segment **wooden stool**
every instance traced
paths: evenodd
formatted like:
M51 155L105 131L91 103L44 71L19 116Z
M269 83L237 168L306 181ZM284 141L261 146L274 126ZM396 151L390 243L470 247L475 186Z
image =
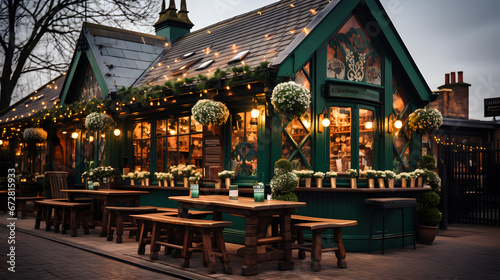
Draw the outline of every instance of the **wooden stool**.
M415 241L415 211L417 204L416 198L368 198L364 200L365 205L370 206L370 226L369 247L369 251L371 254L371 246L373 240L382 240L382 256L384 253L384 239L402 238L402 248L404 248L404 238L407 236L411 236L413 239L413 246L416 250ZM385 217L386 209L401 209L402 214L401 231L401 235L397 235L388 237L385 236ZM377 238L373 237L373 223L374 209L382 209L382 237ZM404 227L404 207L412 207L412 216L413 234L405 234Z
M358 225L356 220L344 220L336 219L320 218L296 215L292 215L292 223L296 223L292 225L292 230L297 232L297 238L298 244L293 245L294 249L299 249L299 259L305 259L305 251L311 252L311 270L317 272L321 270L321 266L322 252L334 251L337 259L337 268L347 268L346 260L345 259L346 255L345 248L343 244L342 233L342 227ZM322 249L322 233L329 229L333 229L335 247ZM308 230L312 231L312 242L309 244L304 244L303 230Z
M35 209L28 209L27 206L27 202L32 201L34 202L37 201L45 199L45 197L16 197L15 205L16 203L15 212L15 217L19 216L18 215L18 211L21 211L21 218L25 218L26 214L29 212L35 212Z
M141 206L135 207L127 207L109 206L105 208L107 209L109 215L107 227L107 233L108 231L107 240L112 242L115 229L116 231L116 243L122 243L122 236L124 230L134 231L138 231L140 227L134 220L130 218L130 215L138 214L153 213L157 211L156 207ZM140 240L138 234L136 234L136 241Z

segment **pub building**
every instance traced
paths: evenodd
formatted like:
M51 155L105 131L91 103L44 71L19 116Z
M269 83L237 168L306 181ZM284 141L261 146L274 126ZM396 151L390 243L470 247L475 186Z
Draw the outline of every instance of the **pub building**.
M338 171L337 187L333 189L325 179L322 185L305 188L302 181L295 191L301 201L307 202L307 207L297 210L304 215L358 220L358 226L344 229L344 243L349 251L368 251L369 210L362 201L370 197L417 197L423 188L368 189L366 180L358 180L356 189L349 187L348 169L413 171L421 154L421 135L410 130L407 124L409 113L430 103L433 95L379 0L306 0L298 1L284 0L192 32L193 24L188 16L187 3L183 0L178 11L175 1L171 0L167 7L164 3L155 26L156 36L88 23L84 24L68 71L56 97L56 106L90 102L94 98L106 101L109 107L100 109L113 116L115 126L111 131L96 133L86 130L83 124L86 113L82 110L40 121L49 134L42 154L36 158L49 162L52 168L70 172L75 183L82 183L81 175L85 169L84 160L129 171L150 171L149 186L131 186L124 180L117 188L146 189L151 193L141 199L141 205L176 207L176 202L167 200L169 196L189 194L179 181L176 187L159 187L154 179L154 172L168 172L172 165L194 164L203 171L200 193L227 195L226 188L216 189L218 172L225 170L236 171L232 183L239 186L241 195L251 195L252 182L264 182L268 193L275 162L282 158L289 159L297 170ZM276 112L270 101L275 85L293 80L311 91L311 107L299 118L290 119ZM11 110L1 115L2 138L9 137L10 148L2 147L2 156L9 152L22 167L22 137L15 137L37 120L18 116ZM212 99L224 103L231 113L224 125L201 125L194 120L191 109L199 99ZM225 231L225 241L242 242L244 236L243 223L238 217L224 216L234 222L234 227ZM387 213L387 234L400 232L401 213ZM405 211L406 229L411 230L411 211ZM401 240L386 241L386 248L400 246ZM19 102L11 107L25 105Z

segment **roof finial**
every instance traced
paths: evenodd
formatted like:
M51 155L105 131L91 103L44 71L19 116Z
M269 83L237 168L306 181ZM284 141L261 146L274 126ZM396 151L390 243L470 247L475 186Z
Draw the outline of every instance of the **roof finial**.
M162 7L160 12L163 12L165 9L165 0L162 0Z
M166 19L173 19L177 17L177 11L175 3L175 0L170 0L169 8L166 11Z
M187 7L186 0L182 0L181 3L181 7L178 13L178 18L183 22L188 24L193 25L193 24L190 20L188 16L189 10L188 12Z

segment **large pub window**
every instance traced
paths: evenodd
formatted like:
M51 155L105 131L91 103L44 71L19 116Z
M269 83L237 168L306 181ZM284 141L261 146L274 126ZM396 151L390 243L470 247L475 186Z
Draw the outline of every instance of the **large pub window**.
M309 107L306 113L299 118L301 119L295 118L291 120L282 115L282 125L283 129L282 136L282 157L292 162L294 169L309 169L311 165L311 120L311 108ZM295 82L301 84L311 91L311 62L309 62L296 73Z
M133 149L132 160L132 164L131 166L133 170L137 170L150 171L150 161L151 139L151 122L141 122L136 124L135 125L132 135L132 143Z
M402 128L396 131L393 135L393 167L400 172L409 171L410 151L410 146L411 132L408 126L408 118L411 110L409 101L406 92L394 76L392 85L393 91L393 113L397 120L401 120L403 124Z
M252 176L256 176L257 170L257 130L258 122L257 118L252 118L251 112L243 112L232 115L232 124L231 147L231 170L235 171L235 175L239 177Z
M379 54L375 49L372 42L362 26L360 20L353 14L349 19L333 38L329 41L327 51L327 77L336 79L380 85L382 81L381 58Z
M349 169L353 168L361 170L367 170L374 169L374 148L376 147L375 140L375 113L373 108L359 108L359 106L347 106L336 106L330 107L330 170L337 172L345 172Z
M182 164L186 165L191 164L201 167L202 163L203 126L195 121L192 117L186 116L186 117L158 120L156 126L156 169L158 172L167 171L170 166L175 165Z

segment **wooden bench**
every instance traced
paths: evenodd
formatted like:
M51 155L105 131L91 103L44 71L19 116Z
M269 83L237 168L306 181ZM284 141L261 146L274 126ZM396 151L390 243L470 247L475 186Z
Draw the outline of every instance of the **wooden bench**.
M334 251L337 259L337 268L346 268L347 266L345 258L346 254L342 238L342 227L358 225L356 220L345 220L311 217L298 215L292 215L292 230L297 232L297 244L293 245L294 249L299 249L299 259L305 259L305 251L311 252L311 271L321 271L321 264L322 252ZM329 248L322 248L322 233L329 229L333 229L335 247ZM312 242L309 244L304 244L303 230L308 230L312 231Z
M84 234L89 235L89 230L88 225L85 217L84 210L91 207L91 203L83 203L69 202L54 200L44 200L36 202L37 208L37 216L35 222L35 229L39 229L41 220L46 222L46 231L49 231L52 224L54 225L54 232L59 233L59 225L62 225L61 233L65 235L68 226L71 230L71 237L77 237L77 228L81 225L84 231ZM52 211L54 214L52 217Z
M222 232L226 226L231 226L233 222L225 221L204 220L183 218L163 214L161 213L156 214L132 215L133 218L143 220L139 243L139 249L138 253L144 253L145 239L145 224L149 222L152 226L150 257L151 260L157 260L159 251L161 246L181 250L181 256L183 259L180 266L184 268L189 267L190 259L193 251L201 249L192 247L194 233L200 233L202 240L202 246L204 265L208 266L210 273L216 273L215 261L215 257L221 258L224 273L232 274L232 270L230 266L229 259L223 238ZM174 229L183 233L182 245L177 243L174 237ZM167 236L162 239L161 232L162 228L167 230ZM211 235L213 232L213 239Z
M27 202L31 201L33 202L45 199L47 197L16 197L15 205L16 203L15 212L15 217L19 216L18 215L18 212L21 211L21 218L23 218L24 219L27 213L30 212L35 212L35 209L28 209L27 204Z
M214 212L210 211L190 210L189 211L187 217L188 218L197 219L201 219L205 218L209 215L212 215L213 213ZM157 212L162 213L166 214L164 215L177 216L178 214L178 210L177 208L157 207Z
M145 206L131 207L107 206L106 209L109 216L108 220L107 229L107 241L113 241L114 232L116 229L116 243L122 243L122 236L124 230L128 230L131 232L137 232L141 227L129 216L136 214L141 214L152 213L157 212L157 208ZM136 233L136 240L137 242L140 236Z

